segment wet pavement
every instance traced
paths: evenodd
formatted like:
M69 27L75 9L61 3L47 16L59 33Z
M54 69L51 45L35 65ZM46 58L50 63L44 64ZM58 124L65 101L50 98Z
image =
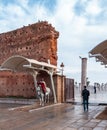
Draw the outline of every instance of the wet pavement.
M0 130L107 130L107 120L99 120L95 118L99 112L100 113L103 110L105 106L89 106L89 111L84 113L82 105L73 105L69 103L63 103L61 104L57 104L44 107L32 109L32 107L26 111L26 110L17 109L17 104L15 107L14 105L14 109L11 109L13 106L11 108L9 104L4 104L5 107L0 108ZM18 107L19 109L19 106Z
M14 108L19 107L25 106L25 104L21 104L11 103L0 103L0 108L1 110L4 109Z
M5 104L1 103L0 106L0 130L107 130L107 120L102 120L96 119L96 116L103 111L106 106L104 105L93 105L89 104L89 109L88 113L83 111L83 107L80 103L80 105L74 105L71 103L53 104L43 107L38 107L38 105L36 104L31 105L13 104ZM92 91L90 97L90 102L93 103L97 103L102 102L106 103L106 93L104 90L104 93L97 92L96 96ZM79 90L75 90L79 92L76 93L75 101L79 102L81 103Z

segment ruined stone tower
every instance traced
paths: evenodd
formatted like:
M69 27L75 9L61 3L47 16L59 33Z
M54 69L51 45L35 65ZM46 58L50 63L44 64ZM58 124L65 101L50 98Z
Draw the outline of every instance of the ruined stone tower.
M59 35L59 34L51 24L47 24L49 23L45 21L46 22L39 22L35 24L32 24L28 26L25 26L19 29L5 33L0 34L0 64L4 62L5 60L11 56L16 55L20 55L24 56L28 58L34 59L40 61L48 62L48 58L49 59L51 64L57 65L57 39Z
M59 37L59 33L56 31L54 27L46 21L42 21L37 23L29 25L30 26L24 26L21 28L8 32L0 34L0 64L2 64L5 60L14 55L20 55L29 58L34 59L39 61L48 62L49 59L50 61L50 63L54 65L57 65L57 38ZM33 78L29 75L22 73L14 73L7 71L8 72L5 71L1 72L0 73L0 96L17 96L30 97L35 96L35 89L34 87Z

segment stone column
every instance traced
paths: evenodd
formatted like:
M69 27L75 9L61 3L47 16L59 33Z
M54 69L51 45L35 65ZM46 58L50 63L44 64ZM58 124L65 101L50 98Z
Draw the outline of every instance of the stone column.
M87 58L81 58L82 63L81 66L81 90L83 90L84 85L86 85L87 71Z

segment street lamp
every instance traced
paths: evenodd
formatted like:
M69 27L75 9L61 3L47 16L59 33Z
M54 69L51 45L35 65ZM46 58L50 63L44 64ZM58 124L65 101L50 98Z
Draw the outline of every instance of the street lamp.
M60 66L62 71L62 75L63 77L64 66L63 61Z
M65 94L64 91L65 93L64 87L64 83L63 76L64 66L63 61L60 66L61 68L62 73L61 76L61 102L64 102L65 100Z

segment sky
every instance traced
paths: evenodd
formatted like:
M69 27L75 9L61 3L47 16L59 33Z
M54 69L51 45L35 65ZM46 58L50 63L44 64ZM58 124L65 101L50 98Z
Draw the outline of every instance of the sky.
M96 62L94 58L89 58L88 52L91 50L96 46L103 41L107 39L107 0L0 0L0 33L8 32L9 31L38 22L38 20L43 21L48 21L49 24L50 22L54 28L59 32L58 45L58 68L63 61L64 65L64 75L68 78L72 78L77 83L81 82L81 60L79 56L87 58L87 77L91 84L95 82L102 83L106 83L107 81L107 68L104 67L100 62Z

